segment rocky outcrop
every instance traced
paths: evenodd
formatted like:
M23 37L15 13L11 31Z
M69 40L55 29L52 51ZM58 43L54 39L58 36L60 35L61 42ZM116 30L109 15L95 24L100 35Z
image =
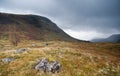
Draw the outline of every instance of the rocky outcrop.
M39 61L41 62L37 62L39 63L35 66L35 69L40 71L49 72L53 73L58 72L61 70L61 64L57 61L55 60L51 62L48 61L48 59L44 58Z

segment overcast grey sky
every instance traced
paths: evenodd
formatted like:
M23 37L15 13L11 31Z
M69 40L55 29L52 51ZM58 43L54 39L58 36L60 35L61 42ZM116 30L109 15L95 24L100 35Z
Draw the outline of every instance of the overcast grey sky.
M39 15L44 16L50 19L54 22L61 28L66 32L73 37L84 40L89 40L93 38L100 37L107 37L113 34L117 34L120 33L120 0L0 0L0 12L14 13L21 14L35 14Z

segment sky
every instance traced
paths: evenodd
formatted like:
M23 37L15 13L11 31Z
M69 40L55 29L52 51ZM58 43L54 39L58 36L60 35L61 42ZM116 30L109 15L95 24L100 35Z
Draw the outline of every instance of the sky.
M58 25L58 26L71 36L78 39L83 40L90 40L96 38L106 38L113 34L120 34L120 0L0 0L0 12L10 13L21 14L34 14L47 17L48 18Z

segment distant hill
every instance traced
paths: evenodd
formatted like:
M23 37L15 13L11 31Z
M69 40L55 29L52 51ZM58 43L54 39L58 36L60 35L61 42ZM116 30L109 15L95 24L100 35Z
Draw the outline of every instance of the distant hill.
M35 40L48 41L52 40L51 41L55 40L54 41L56 40L63 41L80 41L82 40L78 40L73 38L67 34L57 26L57 25L47 18L41 16L33 15L18 15L14 14L0 13L0 39L9 39L15 42L15 41L26 40Z
M120 34L115 34L113 35L109 36L111 37L105 38L99 38L91 40L93 42L120 42Z

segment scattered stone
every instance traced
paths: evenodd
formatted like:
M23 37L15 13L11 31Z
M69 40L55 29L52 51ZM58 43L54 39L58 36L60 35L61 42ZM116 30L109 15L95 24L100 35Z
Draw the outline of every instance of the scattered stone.
M58 73L59 72L61 68L61 64L59 62L55 61L53 61L53 62L48 64L48 70L53 73L57 72Z
M40 70L46 72L56 73L57 72L58 73L61 69L61 64L57 61L55 60L51 62L49 62L49 60L45 58L41 59L40 61L35 67L36 70Z
M63 58L62 53L63 52L58 52L58 56L61 58Z
M17 53L28 52L30 50L26 48L21 48L19 49L18 49L14 52Z
M14 58L4 58L3 57L2 62L5 63L11 62L15 60Z
M36 45L37 44L32 44L32 47L35 47Z
M58 52L59 55L62 55L62 52Z

